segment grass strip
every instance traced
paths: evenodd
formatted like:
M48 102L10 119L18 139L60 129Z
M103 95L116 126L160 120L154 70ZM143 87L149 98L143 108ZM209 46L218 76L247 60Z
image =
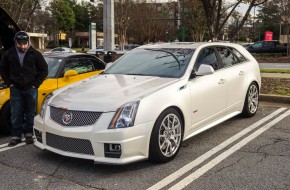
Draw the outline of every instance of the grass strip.
M290 69L261 69L261 71L260 69L261 73L290 73Z

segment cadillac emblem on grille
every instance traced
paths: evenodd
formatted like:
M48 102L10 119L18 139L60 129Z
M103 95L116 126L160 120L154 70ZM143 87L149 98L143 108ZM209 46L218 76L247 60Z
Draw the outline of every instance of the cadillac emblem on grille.
M62 120L64 124L68 124L71 123L71 122L73 118L73 114L71 112L67 111L63 113Z
M82 111L76 110L70 110L61 108L57 108L52 106L50 108L50 118L55 122L59 124L64 127L78 127L91 125L95 123L102 114L101 112Z

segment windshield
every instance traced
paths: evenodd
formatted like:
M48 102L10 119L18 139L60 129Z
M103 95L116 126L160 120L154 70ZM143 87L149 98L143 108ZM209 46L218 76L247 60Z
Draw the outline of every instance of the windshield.
M45 57L44 56L46 63L47 61L48 67L48 74L47 78L55 78L60 65L62 61L63 60L59 58Z
M173 49L165 48L161 49L151 48L146 48L144 49L138 48L131 51L123 56L119 59L109 68L103 74L113 74L136 75L152 76L165 77L169 77L176 78L181 77L184 73L189 63L194 52L194 49Z

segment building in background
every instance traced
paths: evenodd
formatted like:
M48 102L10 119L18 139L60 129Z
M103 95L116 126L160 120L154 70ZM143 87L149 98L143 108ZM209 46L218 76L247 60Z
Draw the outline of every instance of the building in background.
M33 48L42 50L45 49L45 39L47 38L47 34L41 33L32 33L28 32L28 34L30 37L30 42Z

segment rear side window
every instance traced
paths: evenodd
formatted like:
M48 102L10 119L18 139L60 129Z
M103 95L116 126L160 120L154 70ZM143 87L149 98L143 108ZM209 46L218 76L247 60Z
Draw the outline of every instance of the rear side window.
M92 62L94 66L95 70L100 70L105 69L105 63L97 59L90 59Z
M215 53L214 48L206 48L202 49L198 57L194 67L194 68L196 72L201 64L206 64L212 66L216 71L218 68L218 63L217 58Z
M236 55L240 62L244 62L248 60L237 50L233 48L230 48L235 55Z
M68 70L75 70L80 74L93 71L94 69L94 67L91 61L89 60L91 59L83 58L73 58L69 59L65 65L64 73L65 72Z
M263 42L258 42L254 43L251 47L254 49L258 49L263 47L263 45L264 47Z
M239 60L235 56L228 48L224 47L216 47L220 56L222 62L224 66L225 67L229 67L238 63L239 63Z

